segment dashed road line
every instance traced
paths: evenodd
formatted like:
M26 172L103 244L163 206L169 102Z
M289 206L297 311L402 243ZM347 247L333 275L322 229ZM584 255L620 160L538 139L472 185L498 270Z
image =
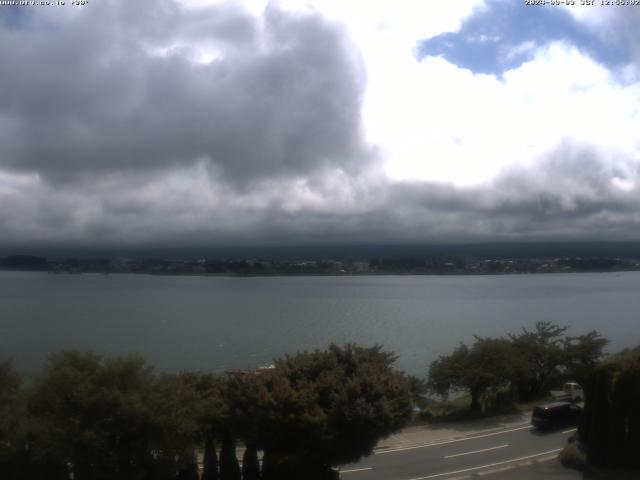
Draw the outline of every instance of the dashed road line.
M557 458L559 456L556 454L546 457L540 458L538 458L534 461L537 463L541 463L553 460Z
M374 452L374 455L378 455L385 454L430 447L477 439L489 437L521 430L534 428L530 425L526 425L524 426L490 433L466 437L457 439L453 439L440 442L429 443L408 447L404 447Z
M424 480L451 475L489 468L508 464L530 459L559 452L562 448L551 450L530 455L513 459L511 459L481 466L471 467L455 471L447 472L412 478L407 480Z
M505 448L509 446L509 444L505 444L503 445L497 446L469 452L460 453L444 456L445 459L453 458L467 455L485 452L498 449Z
M341 470L340 473L342 474L349 473L353 473L372 470L372 467L365 467L361 468L346 470Z
M484 471L478 473L477 475L481 476L488 475L510 470L516 468L515 466L504 466L506 467L502 467Z

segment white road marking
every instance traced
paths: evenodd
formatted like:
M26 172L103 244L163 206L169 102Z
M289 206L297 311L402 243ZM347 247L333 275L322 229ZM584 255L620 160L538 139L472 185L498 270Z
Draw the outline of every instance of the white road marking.
M534 461L537 463L541 463L553 460L558 457L556 456L558 455L551 455L547 457L538 458Z
M416 477L407 480L423 480L461 473L488 468L528 459L540 456L547 455L558 452L562 450L562 447L557 449L551 450L535 454L517 458L494 463L481 466L471 467L459 470L429 475L428 476Z
M498 473L501 472L510 470L515 468L515 466L506 466L504 467L500 467L495 469L478 472L478 475L481 476Z
M449 455L444 457L445 459L468 455L472 454L485 452L498 449L505 448L509 446L509 444L505 444L503 445L497 446L483 449L474 451L455 454Z
M577 431L577 428L573 428L571 429L565 430L560 433L565 434L571 433Z
M411 450L442 445L465 441L488 437L512 432L515 431L527 429L532 429L533 427L529 425L525 426L491 433L480 435L466 437L458 439L454 439L440 442L424 444L415 446L399 448L381 451L374 452L374 455L393 453L401 451Z
M351 473L365 471L372 470L372 467L364 467L362 468L353 469L347 470L341 470L340 473L342 474L347 473Z

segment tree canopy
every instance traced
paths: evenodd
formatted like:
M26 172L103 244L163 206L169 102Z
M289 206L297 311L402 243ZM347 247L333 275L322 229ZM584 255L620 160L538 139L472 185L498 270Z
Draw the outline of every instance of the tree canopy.
M640 346L632 350L622 352L612 357L602 364L594 368L589 376L585 391L585 407L579 427L579 439L585 445L589 462L598 466L621 467L640 467L640 398Z
M588 373L603 357L603 350L608 342L595 330L579 336L565 336L568 327L559 326L549 322L537 322L534 329L530 330L525 328L517 334L510 334L505 338L489 338L477 337L471 346L462 343L449 354L441 356L430 365L428 384L432 392L445 396L451 391L460 390L467 391L471 396L471 410L480 410L480 399L485 392L500 390L508 390L519 395L519 399L528 400L540 397L546 393L552 385L563 379L585 382Z
M402 427L409 420L412 410L412 398L420 385L392 367L395 357L378 346L369 348L331 345L328 349L290 355L276 361L273 369L230 373L221 377L203 373L157 374L142 358L135 356L107 358L88 352L66 351L51 356L43 369L28 388L22 387L19 375L8 361L0 364L0 471L3 480L69 479L72 473L75 480L140 479L191 479L197 477L195 452L206 446L206 478L239 479L241 475L235 445L239 439L246 447L244 475L249 478L258 476L257 449L264 450L263 478L321 479L330 471L329 466L356 460L370 453L379 439ZM216 444L223 446L217 458Z
M467 390L471 396L471 409L475 411L480 410L480 397L487 391L509 386L516 367L513 345L506 339L477 338L471 347L461 344L449 355L442 356L431 364L429 372L429 384L436 393L445 396L452 390Z

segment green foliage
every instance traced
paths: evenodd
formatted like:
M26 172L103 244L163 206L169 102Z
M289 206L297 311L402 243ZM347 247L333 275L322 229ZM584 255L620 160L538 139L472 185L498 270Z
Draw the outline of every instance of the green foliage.
M145 407L149 416L154 420L151 426L151 446L155 449L179 452L187 445L195 444L199 439L201 434L200 415L202 415L203 401L199 394L188 381L181 375L173 375L163 374L156 378L149 389Z
M603 357L603 351L608 342L595 331L591 331L584 335L573 337L564 336L567 328L555 325L550 322L537 322L533 331L524 329L520 334L509 336L518 352L520 363L514 381L523 400L529 400L540 397L547 392L553 383L558 383L563 379L577 381L584 384L589 373Z
M260 403L261 434L257 439L274 464L285 463L295 469L310 466L308 472L330 465L357 461L361 456L370 454L377 441L405 425L412 416L412 397L409 381L406 376L392 369L395 357L380 347L364 348L348 345L341 347L332 344L328 350L303 353L278 360L273 372L263 376Z
M243 371L227 375L219 384L223 407L220 410L220 426L217 431L233 431L236 436L248 443L255 443L262 436L262 432L266 427L262 422L264 418L264 401L267 395L265 384L265 374L258 371Z
M0 363L0 472L2 480L68 480L71 473L76 480L140 479L159 480L194 480L198 477L195 448L205 443L203 479L254 480L261 477L257 449L264 451L262 478L307 480L332 478L331 465L354 461L370 453L379 439L402 427L410 420L413 405L424 394L424 383L391 368L396 357L378 346L370 348L331 345L327 350L302 353L277 360L275 368L266 371L240 372L222 377L205 374L185 372L176 375L158 374L141 358L134 356L107 358L91 353L65 351L52 356L28 390L22 390L20 379L9 362ZM243 441L246 447L242 474L236 456L235 439ZM215 440L222 440L219 465L216 457Z
M76 477L88 477L93 470L115 473L128 473L142 462L149 448L148 439L154 418L146 407L153 380L152 372L139 357L129 357L106 361L95 355L76 352L63 352L52 357L44 371L36 381L30 400L30 412L39 427L36 431L39 453L50 459L56 459L73 464Z
M134 356L106 359L93 354L68 351L52 356L41 375L37 378L30 394L29 412L32 419L35 453L39 461L71 464L76 479L93 478L141 478L152 470L157 478L170 477L176 470L175 460L188 447L194 443L199 427L195 414L198 410L199 398L196 391L180 376L162 375L157 377L143 359Z
M585 392L585 407L579 428L580 440L586 445L587 457L590 463L600 466L623 467L640 467L640 398L640 346L633 350L620 353L596 368L590 376Z
M422 407L426 401L426 396L429 392L429 388L427 382L423 379L412 375L408 375L407 378L410 393L413 405L418 407Z
M461 343L451 355L441 357L431 364L429 375L429 385L433 391L443 396L447 396L452 389L460 389L467 390L471 396L471 411L480 411L480 397L488 391L508 387L514 375L515 354L512 344L504 339L477 338L471 348Z
M563 466L577 470L582 471L587 470L587 461L586 456L575 443L571 443L564 448L560 453L559 458Z
M429 387L432 391L446 398L453 388L467 388L466 369L469 363L470 351L469 347L461 342L458 347L449 355L441 356L430 365L428 380Z
M0 460L8 451L18 447L15 443L17 439L14 438L16 431L21 429L20 421L21 415L17 415L19 410L19 397L22 380L10 360L0 363Z
M509 335L513 345L522 359L522 367L518 372L515 382L519 388L520 397L526 400L540 396L548 388L553 375L566 359L563 336L568 327L561 327L550 322L536 322L534 330L523 329L521 333L516 335Z
M243 456L242 469L242 480L260 480L260 468L257 454L257 450L255 445L250 443L247 446Z
M241 470L237 458L235 441L230 432L226 431L223 437L222 446L220 454L220 472L219 476L220 480L241 480Z
M212 434L208 433L206 436L205 442L203 464L202 480L219 480L218 471L218 462L215 445L215 441Z
M179 464L178 471L177 480L199 480L198 467L197 463L197 459L194 451L189 449L181 453L179 457L178 466Z
M12 361L8 360L0 363L0 478L6 479L21 478L27 478L26 475L22 476L28 456L26 449L27 441L27 422L22 389L22 378L15 369Z
M567 329L548 322L537 322L533 330L524 329L518 334L511 334L506 338L486 338L476 337L471 347L461 343L451 354L442 356L430 365L428 385L431 391L445 397L452 391L465 391L471 395L471 411L480 411L482 397L488 394L495 399L495 408L504 408L517 394L520 400L528 401L545 395L553 383L560 383L563 379L584 382L588 374L603 357L603 350L608 342L595 331L576 337L568 337L564 335Z
M566 378L576 381L582 385L585 385L589 376L598 365L603 357L603 350L609 342L594 330L582 336L564 338L564 366L566 369L565 374Z

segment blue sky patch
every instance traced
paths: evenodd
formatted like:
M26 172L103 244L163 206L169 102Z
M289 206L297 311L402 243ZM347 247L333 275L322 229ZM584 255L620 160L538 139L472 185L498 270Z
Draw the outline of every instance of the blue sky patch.
M29 8L25 6L11 5L5 5L0 8L0 26L12 30L18 30L23 28L27 24L29 15L28 14Z
M452 63L477 73L493 74L499 77L506 71L514 68L531 59L536 48L554 41L564 41L571 44L600 63L610 68L620 67L630 61L631 53L628 45L607 42L573 18L565 8L550 6L525 6L520 2L494 0L488 2L487 8L481 10L465 21L459 32L442 34L420 42L417 51L417 57L421 59L428 56L440 56Z

